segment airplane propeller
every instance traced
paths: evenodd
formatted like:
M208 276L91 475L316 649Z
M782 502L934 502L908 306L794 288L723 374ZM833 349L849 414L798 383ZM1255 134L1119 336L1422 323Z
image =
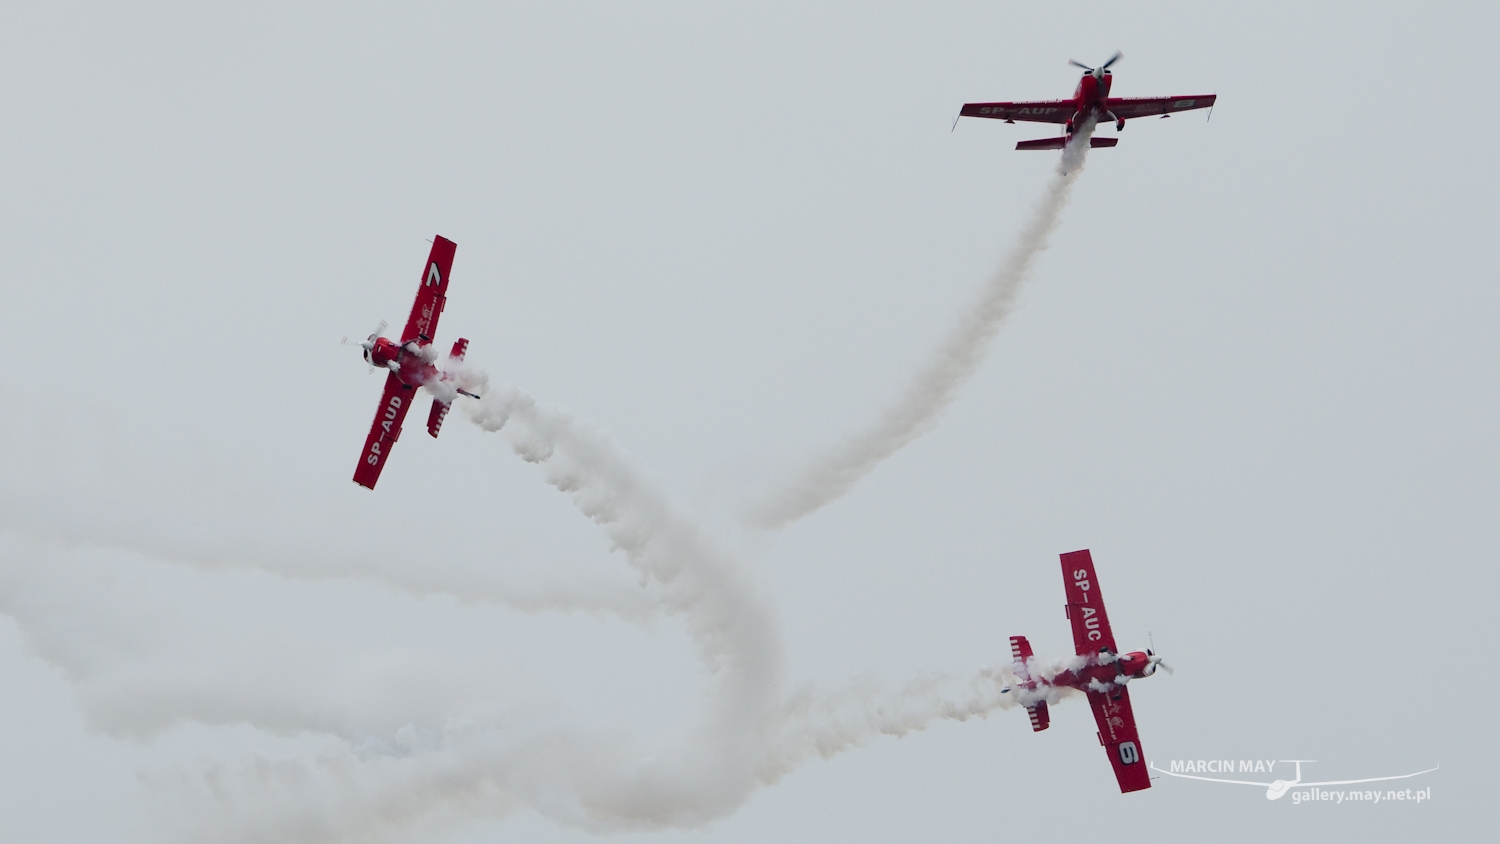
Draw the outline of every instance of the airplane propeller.
M1072 59L1069 60L1069 63L1091 73L1098 71L1107 71L1114 63L1123 58L1123 53L1117 50L1108 60L1097 68L1091 67Z
M366 340L357 344L363 349L367 362L369 359L369 354L373 349L378 338L382 336L389 324L384 320L381 320ZM349 340L346 335L341 341L341 345L349 345ZM373 363L369 368L370 372L376 371Z
M376 341L383 333L388 326L388 324L385 320L381 320L377 325L375 329L368 337L366 341L359 344L368 350L372 349Z
M1166 671L1170 675L1175 673L1171 666L1165 663L1161 657L1154 654L1154 637L1150 631L1148 631L1148 641L1151 643L1146 652L1149 666L1158 666Z

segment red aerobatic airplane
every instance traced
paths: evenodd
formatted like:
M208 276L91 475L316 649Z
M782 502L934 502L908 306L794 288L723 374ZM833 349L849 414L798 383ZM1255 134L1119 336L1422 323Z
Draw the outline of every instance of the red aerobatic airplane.
M429 348L445 303L449 275L457 244L436 235L412 309L399 343L380 335L387 326L383 321L361 346L370 366L388 369L384 393L353 479L355 483L373 490L392 446L399 437L404 418L419 388L434 382L455 381L454 375L436 366L436 351ZM451 404L435 397L429 414L428 433L436 438ZM451 349L450 360L462 362L469 342L460 337ZM474 394L455 387L454 392L477 398Z
M1106 747L1122 793L1150 788L1150 779L1141 749L1126 684L1133 679L1151 676L1159 665L1171 671L1152 650L1118 655L1088 549L1060 555L1067 597L1066 614L1070 619L1078 657L1061 671L1048 677L1045 666L1033 662L1033 652L1025 636L1012 636L1010 640L1023 704L1030 698L1037 701L1026 706L1034 731L1046 730L1050 724L1045 697L1046 688L1070 687L1085 692L1095 715L1100 743Z
M1090 116L1099 122L1114 121L1117 132L1123 130L1126 120L1151 115L1167 117L1176 112L1213 107L1217 95L1197 95L1150 98L1109 98L1112 79L1109 67L1123 57L1118 51L1099 68L1092 68L1073 60L1069 61L1085 71L1071 99L1046 101L981 103L964 104L960 116L1001 119L1010 124L1018 121L1063 124L1066 128L1063 136L1018 142L1016 149L1021 150L1062 149ZM1090 137L1090 147L1113 147L1119 142L1117 138Z

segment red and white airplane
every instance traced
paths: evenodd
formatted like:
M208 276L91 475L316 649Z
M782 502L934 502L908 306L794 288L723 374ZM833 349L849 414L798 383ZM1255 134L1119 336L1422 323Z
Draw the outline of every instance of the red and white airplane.
M413 307L399 342L380 336L387 326L383 321L361 346L366 360L371 366L389 369L383 395L353 479L355 483L373 490L392 446L399 437L404 418L415 397L417 389L434 382L455 381L454 374L437 366L435 350L429 348L446 300L446 290L457 244L437 235L424 270ZM429 414L428 433L436 438L451 404L435 397ZM449 356L451 361L462 361L469 342L461 337L454 344ZM455 386L454 393L479 398L473 394Z
M1147 98L1118 98L1109 96L1112 83L1110 67L1123 56L1118 50L1108 61L1094 69L1074 60L1069 62L1085 71L1071 99L1063 100L1019 102L973 103L963 105L960 115L1003 120L1009 124L1018 121L1063 124L1066 132L1063 136L1018 142L1016 149L1021 150L1062 149L1089 117L1099 122L1115 122L1116 132L1124 130L1125 120L1152 115L1167 117L1178 112L1212 107L1216 99L1216 94ZM1118 143L1118 138L1090 137L1090 147L1112 147Z
M1127 687L1128 681L1153 675L1158 666L1172 671L1152 650L1118 655L1089 550L1060 554L1067 598L1066 613L1071 622L1077 657L1056 674L1033 660L1033 650L1024 636L1010 637L1021 702L1026 704L1034 732L1048 729L1049 721L1046 693L1048 688L1070 687L1086 693L1098 724L1100 744L1106 747L1122 793L1150 788L1150 779L1137 733Z

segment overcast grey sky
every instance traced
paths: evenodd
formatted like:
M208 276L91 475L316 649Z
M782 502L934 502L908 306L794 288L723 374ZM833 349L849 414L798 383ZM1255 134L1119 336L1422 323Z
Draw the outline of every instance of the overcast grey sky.
M759 3L363 5L7 4L0 12L3 76L0 326L11 350L0 387L0 835L15 841L589 841L932 841L1107 834L1124 841L1472 838L1491 826L1494 673L1487 661L1500 492L1494 111L1487 103L1498 13L1488 4ZM1120 645L1143 649L1148 632L1177 671L1131 687L1148 759L1314 759L1307 780L1385 776L1440 765L1428 805L1293 805L1245 788L1172 780L1120 796L1083 700L1062 701L1041 735L1015 709L803 760L765 788L731 783L702 734L756 697L902 687L914 678L972 675L1009 661L1007 635L1026 634L1040 655L1070 652L1057 553L1091 547ZM1131 122L1116 148L1095 151L985 361L928 433L877 467L846 496L782 530L752 528L749 510L894 402L1001 265L1053 176L1057 154L1012 151L1051 129L952 119L963 102L1067 97L1078 71L1119 49L1115 95L1219 94L1215 112ZM620 489L660 491L607 531L557 488L567 455L538 467L455 412L438 441L424 436L419 402L374 494L349 482L381 388L343 338L404 319L434 232L459 244L438 343L470 337L469 360L573 419ZM635 518L662 527L733 624L707 631L715 617L614 549ZM658 793L614 787L636 765L710 796L643 821ZM718 634L766 658L764 685L703 663ZM617 818L590 810L579 789L621 800Z

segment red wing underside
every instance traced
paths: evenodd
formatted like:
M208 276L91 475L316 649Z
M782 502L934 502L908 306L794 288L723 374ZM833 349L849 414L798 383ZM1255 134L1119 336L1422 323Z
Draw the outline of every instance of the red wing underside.
M1077 105L1071 100L981 103L970 103L963 106L959 115L963 116L1013 121L1063 124L1073 117ZM1177 113L1182 111L1211 108L1216 100L1216 94L1142 98L1108 98L1106 107L1119 118L1126 119Z
M393 445L399 437L404 418L410 407L416 391L402 384L394 373L388 373L384 392L353 479L355 483L373 490Z
M1150 778L1141 748L1127 688L1119 688L1114 693L1087 692L1098 725L1100 742L1105 746L1122 793L1150 788Z
M427 262L424 267L419 289L410 316L401 336L401 344L416 340L419 345L426 345L436 333L437 326L445 301L447 285L456 248L456 244L440 236L436 236Z
M1176 113L1182 111L1211 108L1216 99L1216 95L1191 95L1186 96L1151 98L1111 98L1107 100L1107 108L1119 118L1126 119Z
M961 109L960 116L978 117L1011 121L1050 123L1062 124L1071 119L1077 109L1073 100L1055 100L1053 101L978 103L965 104Z
M1105 610L1090 552L1082 550L1060 555L1067 598L1067 612L1072 628L1077 655L1092 655L1106 649L1113 653L1117 652L1110 625Z

